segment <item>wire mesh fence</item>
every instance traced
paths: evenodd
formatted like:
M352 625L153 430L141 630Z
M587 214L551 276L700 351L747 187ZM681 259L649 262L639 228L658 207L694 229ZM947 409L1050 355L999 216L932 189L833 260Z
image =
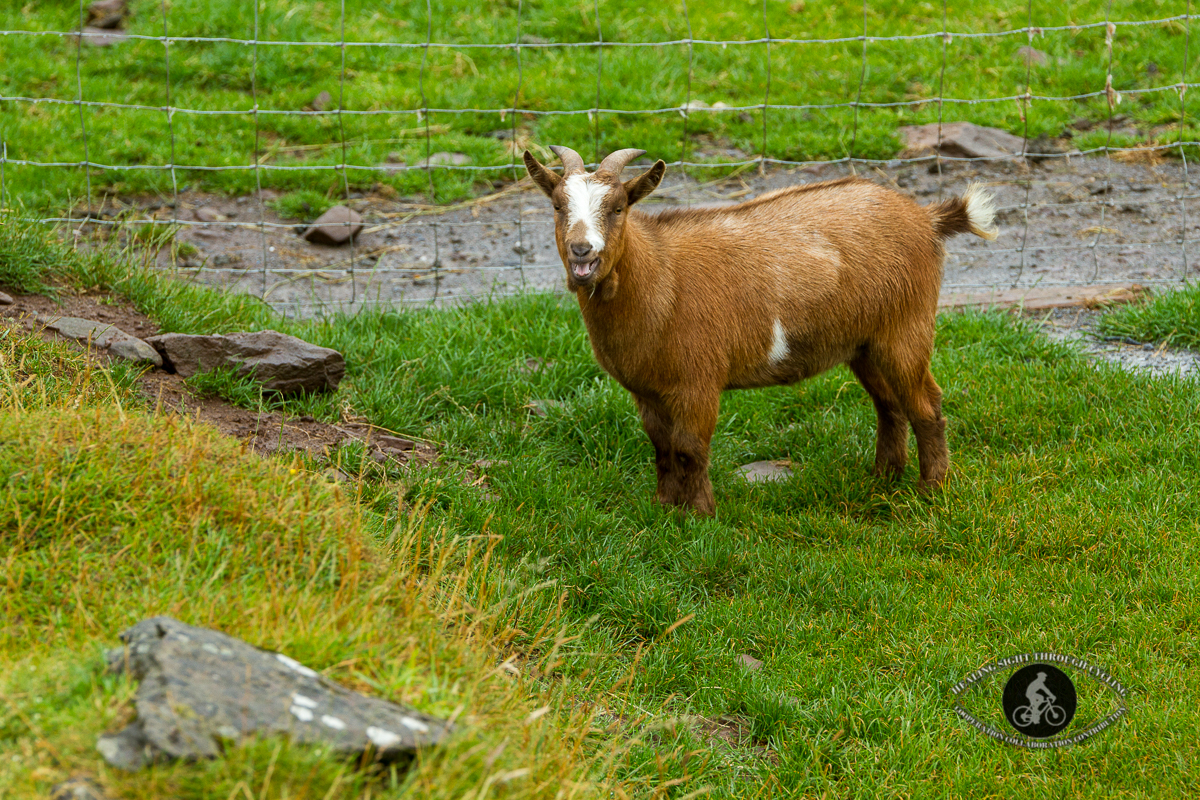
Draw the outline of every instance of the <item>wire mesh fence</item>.
M25 66L0 85L0 204L77 236L140 238L157 248L157 265L203 281L259 295L286 312L299 314L562 287L549 210L523 179L520 151L567 143L597 163L608 150L638 145L667 160L674 174L660 193L666 202L729 202L792 183L856 172L934 200L979 179L995 187L1003 236L995 243L955 240L949 248L945 290L1113 282L1180 283L1196 272L1195 236L1189 238L1190 164L1199 150L1188 97L1194 75L1190 1L1117 17L1109 0L1059 24L1065 11L1026 4L964 21L986 29L957 28L945 0L909 20L900 9L831 4L813 37L774 30L806 12L804 3L762 3L734 14L695 0L670 6L654 40L619 3L545 10L520 0L493 10L491 26L461 22L472 7L410 2L382 34L370 5L340 0L313 29L288 28L295 6L260 0L226 16L204 16L196 4L134 1L130 32L91 28L84 0L69 16L8 16L0 35L8 63ZM363 213L365 228L343 248L319 247L302 240L287 201L308 186ZM946 133L957 122L1000 123L1017 144L981 155L957 146ZM921 151L905 145L901 123L931 126L936 139ZM336 91L301 108L294 97L316 88L301 75L315 73ZM222 87L232 65L247 72L233 93ZM289 85L289 71L302 76L289 94L266 84ZM153 141L127 147L132 131ZM459 26L475 37L441 36ZM59 80L38 81L42 69Z

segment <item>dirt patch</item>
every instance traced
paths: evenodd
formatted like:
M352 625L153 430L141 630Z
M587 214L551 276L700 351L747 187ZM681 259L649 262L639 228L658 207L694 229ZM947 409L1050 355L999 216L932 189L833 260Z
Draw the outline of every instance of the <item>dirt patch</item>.
M189 390L181 376L154 369L146 372L139 378L138 392L154 406L197 418L225 435L238 440L260 455L285 454L301 452L315 459L327 459L341 445L353 441L364 442L371 459L378 463L429 464L437 461L437 450L432 444L397 435L361 420L345 420L335 424L319 421L310 416L292 417L277 411L258 411L235 406L218 397L198 396ZM88 351L96 359L106 363L114 359L103 349L87 348L75 340L64 337L37 324L37 317L74 316L106 323L140 338L158 334L159 326L120 296L102 292L74 293L63 287L57 300L43 295L14 294L12 306L0 306L0 324L19 325L28 330L37 330L42 337ZM486 483L472 473L470 477L486 489Z
M57 287L58 299L36 294L16 294L9 292L13 297L14 303L8 306L0 306L0 318L7 318L31 330L36 316L49 317L77 317L110 324L132 336L143 339L160 333L159 325L139 311L125 299L107 292L77 292L67 287ZM60 341L72 341L48 331L42 334Z
M142 219L179 223L175 248L162 247L157 265L186 279L260 296L282 312L309 317L332 309L352 311L365 306L454 301L525 289L562 291L565 277L554 246L552 214L545 199L525 180L468 202L439 206L421 200L367 193L338 199L362 215L366 226L352 246L317 245L300 238L302 220L283 219L255 196L234 198L186 191L165 204L161 198L108 198L96 213L103 221L83 226L92 235L128 237ZM857 174L894 187L926 204L963 192L970 182L984 182L995 197L1000 237L994 242L963 235L948 242L943 291L1106 283L1177 284L1200 264L1200 215L1183 213L1200 177L1176 161L1150 164L1129 163L1113 158L1071 156L1029 162L955 162L904 164L853 165ZM850 174L850 164L747 170L733 177L712 181L713 171L700 167L672 168L658 191L644 202L647 209L684 205L722 205L752 199L774 189ZM630 175L650 162L631 164Z
M1097 325L1104 312L1085 308L1060 308L1028 315L1040 324L1045 335L1052 340L1079 346L1088 357L1113 363L1128 371L1145 373L1156 376L1176 375L1196 379L1200 378L1200 353L1184 349L1173 349L1152 343L1146 343L1122 337L1108 337L1098 332Z
M353 441L364 442L373 461L380 463L390 460L405 464L413 463L428 464L437 460L437 450L431 444L403 437L361 421L344 421L332 425L309 416L291 417L276 411L258 411L235 406L220 398L196 395L188 390L181 376L154 370L142 375L139 392L154 405L195 418L217 429L220 433L240 441L260 455L283 455L300 452L316 459L328 459L339 446Z
M779 760L778 754L765 744L757 741L753 738L749 720L731 715L724 715L716 718L698 717L692 719L696 732L705 742L735 748L748 748L758 757L777 764Z

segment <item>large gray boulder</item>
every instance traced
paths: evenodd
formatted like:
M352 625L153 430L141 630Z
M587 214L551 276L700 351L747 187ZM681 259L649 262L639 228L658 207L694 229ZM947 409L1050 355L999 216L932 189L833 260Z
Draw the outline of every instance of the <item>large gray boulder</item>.
M111 324L73 317L40 316L38 321L48 329L53 330L61 335L98 348L107 349L110 354L129 360L150 362L156 366L162 366L162 359L156 350L144 341L128 334Z
M119 733L101 735L96 747L109 764L132 771L159 760L217 758L225 745L268 734L286 734L293 742L325 744L338 753L357 756L367 753L384 762L405 759L445 738L449 723L384 700L359 694L322 677L315 671L282 654L264 651L217 631L191 626L166 616L147 618L120 635L125 646L108 653L110 670L140 681L135 701L137 719Z
M164 367L185 377L222 368L233 368L239 375L252 377L267 390L287 394L335 389L345 373L345 360L338 351L314 345L297 338L270 330L219 335L164 334L145 340L161 355Z

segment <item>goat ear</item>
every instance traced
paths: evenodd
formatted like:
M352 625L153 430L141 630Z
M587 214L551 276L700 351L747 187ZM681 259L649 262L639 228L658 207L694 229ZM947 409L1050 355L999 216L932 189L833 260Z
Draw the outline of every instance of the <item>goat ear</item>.
M523 157L528 174L538 187L549 197L561 182L562 177L542 165L527 149Z
M632 205L652 193L659 185L665 174L665 163L660 159L648 171L637 177L628 181L623 184L627 197L628 204Z

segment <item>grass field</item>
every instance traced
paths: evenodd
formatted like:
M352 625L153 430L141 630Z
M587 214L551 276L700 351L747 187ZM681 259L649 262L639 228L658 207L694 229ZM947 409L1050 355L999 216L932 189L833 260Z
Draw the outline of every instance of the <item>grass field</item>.
M567 143L590 157L630 145L660 158L705 160L705 142L724 141L748 154L785 159L890 158L898 151L897 125L937 121L939 87L945 97L983 100L1024 95L1060 97L1099 92L1098 98L1034 102L1026 115L1016 100L945 106L945 121L965 119L1035 136L1059 136L1074 118L1104 119L1111 113L1103 94L1109 62L1104 27L1043 33L1031 43L1048 58L1029 69L1017 49L1030 43L1025 34L988 38L933 38L868 43L864 61L862 42L780 43L766 44L681 44L650 48L610 46L615 43L711 40L856 37L864 33L863 5L847 0L826 3L695 0L651 6L626 0L571 4L512 0L423 2L407 0L345 1L344 34L346 41L422 45L427 41L453 44L590 42L602 37L609 47L526 47L516 50L455 47L352 47L345 49L345 87L341 48L314 45L339 41L344 31L339 3L258 2L260 40L298 45L175 42L167 63L162 43L137 39L107 48L77 47L71 37L0 36L0 95L144 105L148 110L0 100L0 136L11 159L71 163L87 157L95 163L139 167L168 165L247 166L258 152L265 187L338 193L383 182L406 194L427 192L431 179L439 201L461 196L492 180L511 178L514 149ZM1113 85L1125 98L1117 109L1150 131L1144 141L1170 143L1195 138L1195 91L1182 109L1175 83L1196 79L1200 47L1187 48L1188 25L1178 22L1117 27L1112 46ZM177 0L164 9L152 0L132 0L131 34L253 39L255 8L233 0ZM1104 0L1032 4L988 1L948 8L946 29L967 34L1104 22ZM86 197L87 183L81 169L8 165L4 174L9 200L35 210L61 209ZM868 36L928 34L942 30L942 7L934 2L868 3L865 24ZM920 102L891 108L768 110L765 128L762 110L649 114L501 115L499 108L554 111L678 109L690 100L734 106ZM0 30L68 31L80 25L76 2L6 4L0 11ZM314 165L380 166L393 151L413 166L429 152L461 150L487 171L413 170L396 173L294 169ZM146 192L171 195L171 171L93 169L92 194ZM255 170L208 171L176 169L177 186L245 194L256 186ZM1114 5L1113 21L1159 20L1187 12L1183 1L1135 0ZM253 115L250 109L300 111L322 90L331 92L334 104L321 116ZM1098 129L1075 138L1081 149L1109 144L1108 133ZM414 113L423 108L490 110L486 113ZM337 115L338 100L347 111L396 111L377 115ZM516 127L517 147L493 134ZM1130 146L1138 139L1118 134L1110 144ZM238 112L203 116L184 110Z
M945 390L953 473L944 491L928 498L914 491L915 469L892 485L869 476L875 420L867 397L842 367L801 386L727 394L714 444L715 520L683 517L654 505L652 454L627 395L595 366L577 310L566 300L540 295L441 311L372 314L301 324L270 318L261 305L172 284L110 258L67 255L9 227L0 237L9 265L53 264L76 285L115 287L174 331L209 332L268 324L345 352L350 374L336 395L286 405L334 421L346 406L381 425L438 442L444 464L410 472L364 464L353 447L340 451L343 468L366 477L352 496L320 482L317 464L258 463L178 419L147 417L126 394L130 372L96 374L33 342L4 337L0 527L6 537L5 631L0 642L0 793L23 798L71 769L98 770L90 738L119 715L131 687L99 676L99 653L124 626L147 614L167 612L288 651L339 679L446 714L462 705L467 733L403 784L347 774L342 796L464 796L494 773L531 768L531 776L490 789L500 796L551 796L564 779L602 781L609 796L710 797L1180 797L1200 789L1200 677L1197 672L1200 554L1200 392L1194 382L1133 376L1046 342L1016 319L991 313L943 316L933 369ZM1045 649L1083 657L1131 687L1129 718L1083 745L1047 754L1003 747L968 728L952 711L951 685L993 658ZM230 797L244 780L252 797L323 797L341 766L317 753L287 747L280 782L262 786L278 742L263 742L219 763L162 767L134 779L104 773L124 797ZM791 458L797 476L782 484L747 485L733 475L736 465L763 458ZM445 548L437 582L409 579L422 568L399 544L416 529ZM736 718L747 736L733 745L707 743L679 718ZM1080 683L1080 727L1105 704L1098 684ZM480 458L491 459L488 493L461 480ZM524 672L519 683L490 677L507 656ZM619 723L588 733L580 717L591 709ZM345 564L335 578L313 569L328 551ZM530 734L522 720L545 703L555 710ZM547 417L530 416L527 402L558 399ZM171 464L204 464L168 484ZM530 375L517 369L530 357L548 364ZM503 740L511 742L494 765L484 759ZM764 662L756 672L741 665L742 653Z
M1147 303L1124 307L1102 318L1101 329L1106 333L1174 347L1181 347L1196 350L1200 349L1200 287L1192 285L1176 291L1167 292L1157 296Z

